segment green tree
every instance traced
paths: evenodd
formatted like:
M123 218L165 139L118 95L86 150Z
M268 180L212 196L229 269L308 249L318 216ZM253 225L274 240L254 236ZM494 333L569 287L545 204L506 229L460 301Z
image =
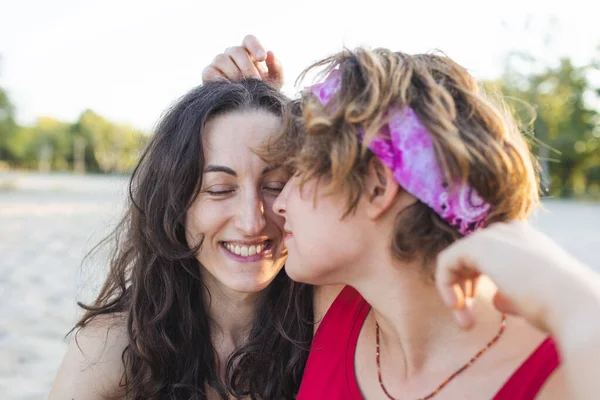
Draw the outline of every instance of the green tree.
M9 162L13 162L17 159L11 146L15 139L17 127L14 118L14 108L5 89L0 86L0 161L5 160Z
M595 166L600 145L598 131L599 112L590 105L599 98L600 92L589 81L590 72L597 69L597 65L593 63L583 66L576 66L569 58L563 58L555 65L537 69L535 58L522 54L516 54L509 58L502 79L503 90L509 96L523 100L535 107L537 117L534 123L534 131L541 144L538 150L542 163L549 158L554 162L548 163L553 195L568 197L576 195L576 188L586 188L587 170ZM526 119L521 112L521 118Z
M114 123L89 110L84 111L75 123L65 123L50 117L40 117L34 125L21 127L16 124L14 116L14 108L6 91L0 86L0 161L7 162L9 166L20 168L49 170L71 170L99 172L114 172L125 173L131 171L136 164L141 151L148 139L142 132L130 126Z
M38 151L47 148L51 150L50 164L51 170L69 170L73 159L73 150L71 128L71 124L59 121L51 117L40 117L33 128L35 140L33 144Z
M117 172L122 173L130 171L137 162L141 148L145 145L147 139L142 132L131 127L114 123L87 109L80 116L78 120L72 127L72 136L83 138L86 143L86 161L89 170L104 172Z

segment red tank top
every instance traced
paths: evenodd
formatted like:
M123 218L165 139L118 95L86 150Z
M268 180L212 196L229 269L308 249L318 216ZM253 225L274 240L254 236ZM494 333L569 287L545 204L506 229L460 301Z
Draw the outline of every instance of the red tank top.
M370 309L368 304L357 291L347 285L335 300L324 317L314 337L297 400L313 400L317 399L338 400L363 400L356 380L354 366L355 351L360 331ZM516 371L495 396L493 400L533 400L544 383L559 364L558 352L552 339L548 337Z

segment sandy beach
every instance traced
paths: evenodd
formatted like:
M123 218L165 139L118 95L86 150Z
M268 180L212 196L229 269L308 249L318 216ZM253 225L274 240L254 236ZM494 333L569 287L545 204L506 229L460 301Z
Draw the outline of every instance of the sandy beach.
M105 266L100 257L82 265L83 257L115 224L120 215L125 197L126 179L119 177L55 175L25 175L0 173L0 400L24 400L45 399L67 345L64 339L80 312L75 303L79 300L89 300L98 289L105 272ZM549 199L543 202L545 208L532 219L533 223L586 263L600 272L600 258L596 256L600 245L600 204Z

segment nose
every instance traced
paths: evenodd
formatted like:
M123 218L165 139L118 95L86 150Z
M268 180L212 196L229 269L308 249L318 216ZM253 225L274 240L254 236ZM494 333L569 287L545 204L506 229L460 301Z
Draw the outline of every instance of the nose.
M291 188L295 181L295 177L291 177L288 181L284 186L284 187L275 200L273 204L273 210L278 216L285 217L287 198Z
M235 227L247 236L257 236L262 232L266 224L263 200L256 194L254 194L246 197L240 206L235 221Z

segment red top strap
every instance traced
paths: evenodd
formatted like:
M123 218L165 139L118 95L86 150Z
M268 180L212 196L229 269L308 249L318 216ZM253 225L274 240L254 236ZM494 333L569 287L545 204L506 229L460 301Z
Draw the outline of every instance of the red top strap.
M358 292L350 286L346 286L333 302L323 319L314 337L297 400L311 400L320 399L337 400L362 399L356 383L354 372L354 356L359 333L370 307Z
M494 400L533 400L549 377L556 369L560 364L559 354L555 342L550 336L541 344L508 380L494 398Z

